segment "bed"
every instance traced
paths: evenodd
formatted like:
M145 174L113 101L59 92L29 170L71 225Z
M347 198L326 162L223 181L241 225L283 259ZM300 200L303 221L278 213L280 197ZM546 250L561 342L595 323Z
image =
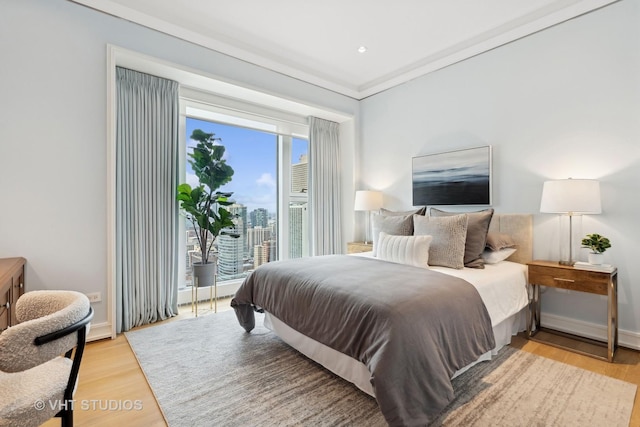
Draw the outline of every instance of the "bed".
M265 325L298 351L375 397L389 425L426 425L454 398L450 380L481 361L490 359L502 347L510 342L511 336L524 328L528 301L525 263L532 259L532 217L524 214L495 214L490 219L489 233L510 236L518 249L505 260L486 265L484 269L435 267L423 268L383 260L370 254L326 256L264 264L247 278L232 301L239 322L249 332L253 327L253 311L265 311Z

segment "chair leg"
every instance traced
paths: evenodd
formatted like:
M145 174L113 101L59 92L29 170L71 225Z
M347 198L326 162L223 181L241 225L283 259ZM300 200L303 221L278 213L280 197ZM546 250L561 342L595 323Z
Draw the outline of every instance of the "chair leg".
M61 427L73 427L73 410L71 409L67 409L60 414L61 420Z

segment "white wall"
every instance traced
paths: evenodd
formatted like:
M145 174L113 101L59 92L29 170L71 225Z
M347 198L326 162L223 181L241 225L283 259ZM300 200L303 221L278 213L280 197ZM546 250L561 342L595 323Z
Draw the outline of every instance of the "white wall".
M63 0L3 0L0 13L0 172L0 257L22 256L27 259L27 289L69 289L87 292L102 292L103 300L107 292L107 44L112 44L185 66L298 101L357 116L358 103L354 100L293 79ZM352 203L354 145L345 146L343 161L348 189L344 197L346 204ZM105 302L93 305L96 311L95 324L104 324L107 319L107 308ZM345 235L352 235L352 222L346 222ZM350 125L352 138L357 129Z
M625 0L454 65L361 101L361 122L360 180L356 187L384 190L386 208L401 209L411 206L411 158L423 154L484 145L493 145L494 207L499 212L534 213L535 257L539 259L558 259L558 217L539 213L540 196L544 180L568 178L595 178L601 181L604 214L582 218L582 233L598 232L611 238L613 246L606 254L606 261L619 266L619 288L620 328L626 332L625 339L640 346L640 263L637 258L640 223L637 219L640 207L640 11L640 0ZM547 313L605 325L606 303L601 297L574 293L562 293L549 289L543 297L543 321Z

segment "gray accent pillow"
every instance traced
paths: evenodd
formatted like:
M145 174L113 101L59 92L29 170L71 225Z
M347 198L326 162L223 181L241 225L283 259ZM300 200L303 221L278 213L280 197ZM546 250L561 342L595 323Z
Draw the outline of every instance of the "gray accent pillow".
M468 216L467 232L465 246L464 266L472 268L484 268L484 260L482 256L487 242L487 235L491 220L494 213L494 209L487 209L480 211L466 213ZM435 217L441 217L459 215L460 213L445 212L435 208L430 208L430 216Z
M510 235L502 233L497 233L491 232L487 234L486 247L493 251L498 251L507 248L512 248L516 247L516 243Z
M411 215L405 216L387 216L374 213L372 223L372 240L373 244L372 246L373 256L377 256L377 244L380 232L384 232L390 235L413 235L413 220Z
M414 210L404 211L393 211L383 208L381 208L379 212L381 215L388 216L404 216L416 214L419 215L425 215L426 213L426 207L422 207Z
M466 239L468 218L467 214L461 214L453 216L433 217L413 215L414 227L414 235L430 235L433 237L429 251L429 265L434 266L441 266L460 269L464 268L465 243Z

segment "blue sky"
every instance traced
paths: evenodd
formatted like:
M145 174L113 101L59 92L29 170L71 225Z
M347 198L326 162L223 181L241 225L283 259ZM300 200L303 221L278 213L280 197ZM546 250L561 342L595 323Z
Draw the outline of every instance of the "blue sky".
M187 147L196 145L189 137L196 128L208 133L214 132L215 136L222 139L221 144L225 146L225 158L227 162L234 170L233 180L220 190L233 192L233 200L246 206L248 213L257 208L264 208L273 213L276 213L277 191L277 136L269 133L195 119L188 118L186 124ZM307 141L294 139L292 150L293 163L297 163L301 154L307 154L308 150ZM186 182L193 186L199 184L189 164L187 164L186 173Z

